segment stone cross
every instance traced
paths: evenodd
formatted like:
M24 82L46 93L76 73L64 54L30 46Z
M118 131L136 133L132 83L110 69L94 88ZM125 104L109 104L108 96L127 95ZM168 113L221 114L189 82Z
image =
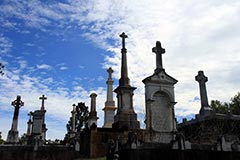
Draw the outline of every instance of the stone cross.
M129 37L123 32L120 36L122 39L122 48L125 49L125 39Z
M46 98L45 95L41 95L43 96L38 98L43 101L42 102L41 110L45 110L44 103L45 100L47 100L47 96Z
M127 49L125 47L125 40L128 36L123 32L120 36L122 39L122 47L121 51L122 55L121 73L121 77L119 81L121 87L122 86L129 86L130 81L128 77L127 61L127 57L126 52L127 54Z
M25 102L21 101L21 96L17 96L17 99L12 102L12 107L13 105L15 109L14 110L14 114L12 128L13 130L17 130L18 120L19 110L23 105L24 107L24 103Z
M208 80L209 79L205 76L203 71L199 71L197 76L195 78L196 81L198 81L200 90L201 106L201 108L208 107L209 107L207 93L206 87L206 83Z
M156 43L156 46L152 48L152 52L156 53L156 68L157 66L156 70L161 69L163 69L162 60L162 54L166 53L165 52L165 51L164 47L163 49L160 42L158 40Z

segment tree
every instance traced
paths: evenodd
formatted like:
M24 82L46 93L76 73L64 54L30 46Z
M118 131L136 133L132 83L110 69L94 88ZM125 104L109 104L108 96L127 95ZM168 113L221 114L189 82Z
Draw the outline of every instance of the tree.
M223 103L218 100L212 100L210 106L211 104L211 106L214 110L217 114L218 113L227 114L229 111L229 104L225 102L226 103Z
M227 114L227 113L231 112L231 113L236 115L240 115L240 92L239 92L232 98L231 99L229 103L225 102L223 103L218 100L212 100L211 102L211 106L215 111L217 113Z
M86 104L81 102L76 106L76 112L75 123L75 127L78 132L79 132L83 129L81 128L87 128L88 126L87 127L87 123L89 116L89 114L88 107L84 105ZM72 117L70 117L70 121L69 119L67 126L66 124L67 130L68 132L72 131Z
M0 132L0 144L3 144L4 142L3 138L2 140L2 134L1 136L2 132Z
M3 72L4 66L1 62L0 65L0 75L1 75L5 74Z
M240 92L238 92L232 99L231 97L231 101L229 105L230 105L231 111L233 114L240 115Z

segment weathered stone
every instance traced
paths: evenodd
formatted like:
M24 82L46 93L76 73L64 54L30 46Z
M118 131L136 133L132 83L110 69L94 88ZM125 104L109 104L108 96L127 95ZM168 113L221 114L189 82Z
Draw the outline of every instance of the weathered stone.
M34 111L32 115L33 115L33 120L32 131L32 135L39 137L42 136L42 132L43 120L44 112L40 110L35 110L37 111Z
M143 82L145 85L145 90L146 112L146 119L145 121L147 130L163 133L165 133L159 136L152 137L153 141L157 142L168 143L174 138L172 133L176 131L176 126L174 108L175 103L174 92L174 86L177 82L177 80L168 75L163 68L162 63L162 56L161 58L162 53L165 53L165 49L161 48L161 43L157 42L155 47L153 48L153 52L157 53L156 54L156 63L157 68L155 70L153 75L143 80Z
M88 126L89 127L90 127L94 124L97 125L97 121L98 119L96 109L96 100L97 94L93 93L89 96L91 97L91 107L89 115Z
M196 75L195 80L199 82L200 93L201 103L200 115L203 116L207 116L212 114L213 113L213 109L209 106L208 101L206 86L206 82L208 81L208 78L205 76L203 71L199 71L197 77Z
M140 124L138 120L137 122L137 116L135 112L134 113L133 102L132 96L133 98L133 92L136 88L130 86L130 81L128 77L127 64L127 55L126 57L127 50L125 47L125 38L127 38L127 34L126 36L124 32L119 36L122 38L122 51L121 49L122 56L121 75L121 77L119 81L119 86L113 91L117 93L118 104L117 113L114 118L113 128L117 128L136 129L140 127Z
M111 67L107 70L108 74L108 79L106 83L107 85L107 99L105 103L105 108L103 108L104 114L104 123L103 127L106 128L111 128L114 121L115 109L116 111L115 103L113 99L113 85L112 87L113 83L112 76L113 71Z
M12 106L14 106L14 114L12 124L12 126L9 132L8 133L7 142L10 143L15 143L19 142L18 133L18 129L17 131L18 126L18 122L19 110L24 104L23 100L22 102L21 100L21 96L17 96L17 99L16 100L12 102Z
M38 98L43 101L42 102L41 110L44 114L43 117L42 132L42 138L45 142L46 138L46 133L48 129L46 127L45 119L45 115L46 111L44 102L45 102L46 99L47 101L47 97L44 96L46 95L41 95L43 96Z

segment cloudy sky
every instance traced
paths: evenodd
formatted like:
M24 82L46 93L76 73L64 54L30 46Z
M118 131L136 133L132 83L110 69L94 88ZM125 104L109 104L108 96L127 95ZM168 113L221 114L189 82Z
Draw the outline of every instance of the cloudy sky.
M97 99L97 106L99 119L98 126L103 126L103 109L106 96L106 84L107 74L106 69L111 66L114 71L114 87L117 87L120 74L121 40L118 35L124 31L128 36L126 42L128 61L129 77L131 81L131 85L136 87L134 98L134 106L143 127L145 108L143 79L152 74L155 68L155 54L150 51L157 41L161 41L162 45L167 51L163 56L163 65L167 73L179 81L175 86L176 110L176 116L180 119L184 117L191 117L199 111L200 105L198 84L194 78L199 70L204 70L205 74L209 80L207 85L209 100L216 99L227 102L239 91L240 85L240 29L240 1L236 0L223 1L219 0L203 0L198 2L191 0L182 1L176 0L165 1L161 0L134 0L130 1L124 0L77 0L35 1L1 0L0 5L0 62L5 65L4 76L0 76L0 130L5 139L12 123L13 107L9 104L20 94L25 104L20 110L19 123L20 136L26 132L27 113L40 108L41 102L38 98L44 93L48 98L45 105L47 109L46 119L48 131L47 138L54 139L63 139L66 129L66 124L69 118L73 103L84 102L89 106L90 102L89 95L94 92L98 94Z

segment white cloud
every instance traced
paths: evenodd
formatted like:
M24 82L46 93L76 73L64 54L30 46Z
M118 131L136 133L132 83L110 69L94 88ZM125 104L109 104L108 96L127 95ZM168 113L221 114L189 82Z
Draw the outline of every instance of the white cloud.
M12 44L11 40L6 37L2 34L0 34L0 55L3 56L5 54L9 53L11 50Z
M51 70L53 68L49 65L45 64L41 64L36 66L38 69L42 69Z

